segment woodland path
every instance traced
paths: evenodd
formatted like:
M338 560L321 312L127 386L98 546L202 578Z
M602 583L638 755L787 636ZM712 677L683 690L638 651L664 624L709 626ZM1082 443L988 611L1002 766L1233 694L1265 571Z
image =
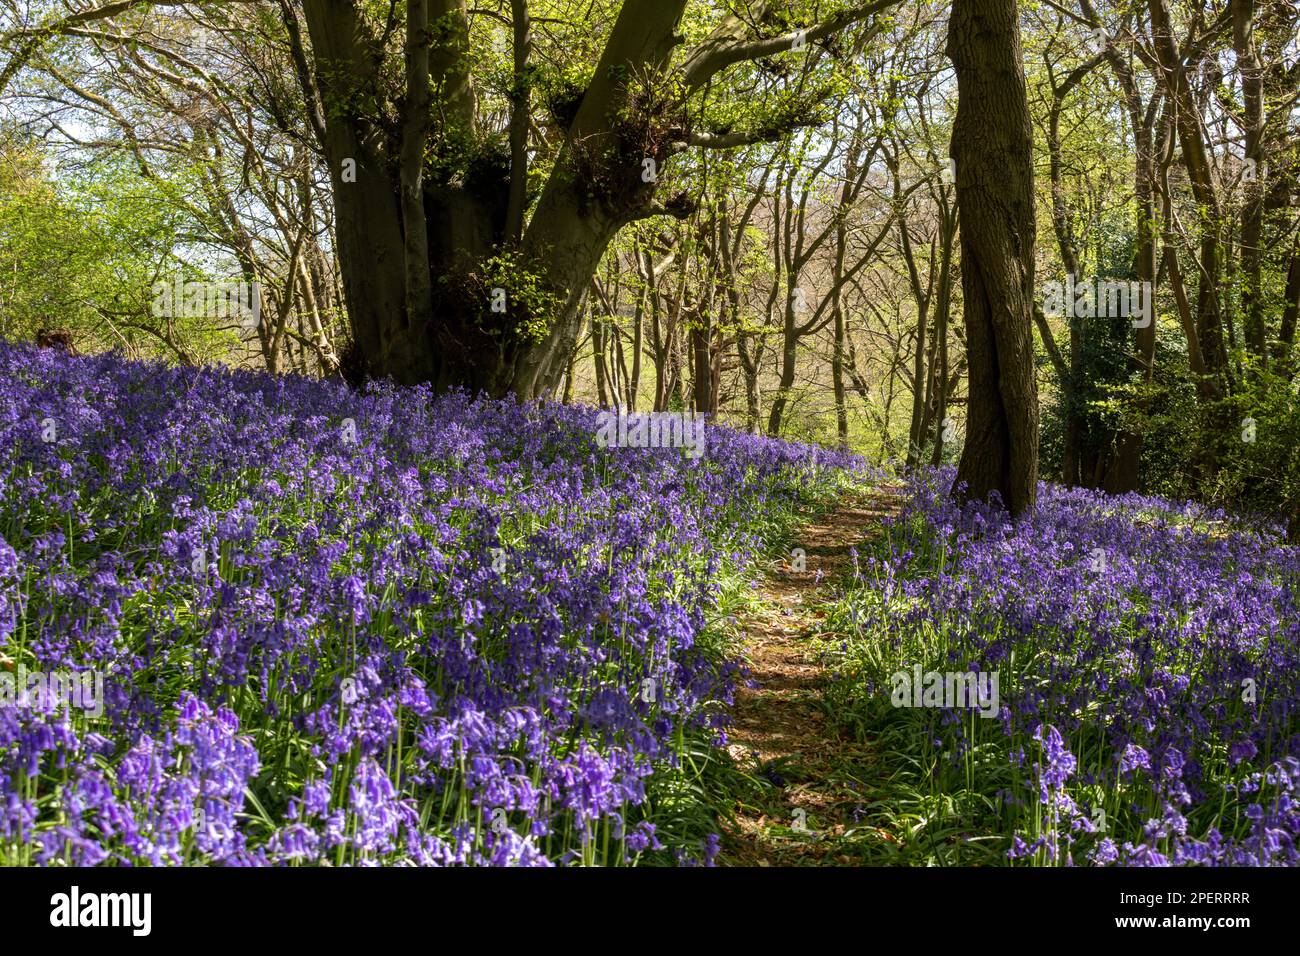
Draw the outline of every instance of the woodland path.
M868 746L840 736L822 696L831 671L812 652L811 637L822 629L823 607L851 566L850 550L879 533L881 517L896 512L900 504L893 488L854 491L802 528L792 545L806 552L806 569L797 571L792 560L783 561L756 585L758 602L752 611L737 615L737 625L745 637L744 650L750 685L738 688L727 749L738 766L758 782L751 793L737 799L733 818L724 825L721 866L849 865L853 859L835 852L839 839L854 825L855 811L870 797L860 771L872 763Z

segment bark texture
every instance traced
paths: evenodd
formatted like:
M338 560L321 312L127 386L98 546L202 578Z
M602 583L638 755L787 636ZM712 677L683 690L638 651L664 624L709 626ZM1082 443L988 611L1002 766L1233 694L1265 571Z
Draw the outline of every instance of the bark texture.
M961 223L961 268L969 375L969 407L966 439L956 481L969 498L983 500L996 491L1013 515L1031 511L1037 501L1039 413L1033 351L1034 257L1035 229L1033 194L1032 134L1015 0L955 0L949 28L948 53L957 74L959 97L951 150L956 166L957 198Z

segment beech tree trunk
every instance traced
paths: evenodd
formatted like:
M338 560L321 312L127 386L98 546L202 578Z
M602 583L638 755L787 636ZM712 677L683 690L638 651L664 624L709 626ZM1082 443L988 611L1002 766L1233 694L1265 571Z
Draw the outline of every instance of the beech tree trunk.
M315 62L314 79L323 102L324 145L335 193L338 251L356 355L353 360L368 375L387 375L401 383L429 382L529 397L555 392L577 339L579 309L590 280L610 240L623 225L647 211L655 181L642 176L646 159L666 163L672 143L646 128L642 142L629 142L629 130L612 128L609 117L628 107L630 86L618 77L662 74L680 37L675 32L687 0L631 0L625 3L571 126L557 166L564 174L550 176L520 237L520 192L526 151L497 145L480 131L471 76L467 72L468 14L465 0L412 0L407 7L406 91L400 128L390 129L361 114L359 104L385 101L376 40L351 0L305 0L304 7ZM466 157L454 178L429 175L428 154ZM436 91L439 125L431 129L430 106ZM527 110L518 110L517 122L527 122ZM517 289L510 280L525 273Z
M280 5L311 126L331 171L337 225L336 246L354 341L344 364L351 378L373 376L531 398L555 393L581 332L580 309L592 277L612 238L631 220L666 214L684 218L690 211L687 197L656 200L657 173L671 157L685 148L724 149L773 136L764 128L716 138L690 130L684 99L724 69L830 36L893 5L898 0L878 0L838 11L803 30L768 36L747 16L728 14L669 71L673 53L685 40L679 29L687 0L623 0L599 61L567 124L558 154L535 200L528 197L532 18L525 0L510 0L514 73L507 138L498 136L481 121L471 72L468 0L407 0L401 86L395 91L393 63L386 62L382 21L368 17L358 0L302 0L310 51L290 5ZM668 391L680 396L679 374Z
M1032 510L1037 500L1039 411L1033 355L1034 251L1035 235L1032 140L1016 0L954 0L947 49L958 79L958 106L950 150L956 165L957 198L961 224L961 268L969 377L969 402L965 443L956 480L967 498L983 500L996 491L1007 508L1016 515Z

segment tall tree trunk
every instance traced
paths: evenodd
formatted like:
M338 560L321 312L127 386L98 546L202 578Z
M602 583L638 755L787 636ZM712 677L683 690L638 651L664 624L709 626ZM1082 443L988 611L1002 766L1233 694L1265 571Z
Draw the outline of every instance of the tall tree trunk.
M647 155L643 144L624 143L611 128L609 117L628 107L629 87L619 76L662 75L680 38L676 31L687 0L631 0L625 1L570 129L558 166L574 170L575 175L552 175L546 183L523 239L523 261L539 268L545 285L560 301L541 341L520 344L506 357L504 374L510 390L525 398L552 392L562 366L557 360L567 354L575 332L577 311L589 277L593 274L611 239L621 227L641 212L654 194L654 183L643 178L644 159L652 159L660 166L668 159L666 142L656 155ZM592 178L602 172L626 183L613 195L599 196L591 202Z
M1051 186L1052 223L1067 281L1081 279L1079 258L1063 181L1063 153L1060 124L1065 98L1086 73L1082 67L1066 77L1064 82L1054 86L1048 124L1049 173ZM1069 359L1068 374L1061 375L1059 382L1065 406L1065 433L1061 467L1063 483L1069 486L1082 485L1084 442L1087 431L1076 394L1082 354L1082 331L1070 302L1066 317L1069 333ZM1044 319L1042 328L1045 342L1050 334Z
M606 340L605 331L608 320L606 316L594 310L592 316L592 348L598 405L602 408L610 408L606 383L608 376L608 368L606 354Z
M1293 367L1292 352L1297 326L1297 320L1300 316L1300 234L1297 235L1290 257L1284 294L1283 311L1279 332L1276 360L1282 373L1289 374Z
M771 436L780 437L786 407L795 381L798 342L796 316L796 302L793 288L788 288L783 315L780 372L777 392L770 411L767 432Z
M943 211L942 257L935 312L938 367L935 418L935 442L931 463L936 468L943 463L949 392L949 367L948 338L952 282L952 254L958 218L956 209L950 209L945 205Z
M1037 493L1039 412L1033 356L1034 247L1035 239L1032 140L1016 0L954 0L949 27L947 52L955 67L958 84L958 107L950 148L957 168L957 194L961 220L961 259L969 376L967 436L956 480L968 498L982 500L995 491L1014 515L1033 510Z
M759 432L761 421L761 398L759 378L763 345L760 337L751 335L741 330L737 336L737 351L741 366L746 399L746 413L745 426L747 431L755 434ZM752 338L754 342L752 351L749 343Z
M1199 392L1205 398L1217 398L1222 392L1227 371L1227 350L1225 346L1219 290L1219 249L1222 224L1221 207L1198 110L1192 94L1185 61L1178 48L1165 0L1148 0L1155 51L1167 90L1184 163L1195 200L1200 207L1201 235L1199 246L1199 273L1195 325L1206 381ZM1212 468L1214 452L1207 450L1207 462Z
M903 254L916 307L916 339L912 365L912 403L906 464L910 471L920 462L924 435L925 389L928 312L934 278L933 245L931 251L930 270L926 287L922 286L910 234L910 225L906 214L899 216L900 236L900 246ZM897 202L898 191L896 185L895 196Z
M832 279L833 285L832 300L833 322L832 384L836 415L836 431L838 444L843 448L848 448L848 424L844 367L846 347L846 324L843 306L842 283L848 236L846 223L842 220L836 225L836 240Z
M625 376L627 391L625 406L629 411L636 411L638 402L642 367L644 318L644 298L639 301L635 311L632 340L631 344L632 362L631 368ZM621 355L621 339L616 334L615 338L620 344Z
M1154 132L1160 98L1154 95L1144 108L1139 90L1125 59L1110 51L1107 58L1123 87L1136 149L1134 173L1135 234L1136 238L1135 271L1139 282L1149 293L1146 298L1150 313L1138 322L1135 330L1136 368L1142 387L1149 387L1153 381L1156 339L1155 287L1157 275L1158 235L1155 204L1156 182L1156 149ZM1140 432L1124 431L1118 437L1112 469L1104 483L1109 493L1124 493L1138 490L1141 484L1140 466L1143 442ZM1147 410L1148 400L1141 395L1134 404L1135 413L1141 415Z
M1242 118L1245 137L1245 200L1240 222L1242 305L1245 342L1249 353L1260 359L1265 359L1266 333L1261 283L1262 241L1267 174L1261 143L1264 127L1264 71L1255 37L1255 0L1232 0L1234 49L1242 78L1244 113Z
M696 316L690 329L692 365L694 410L701 414L713 414L717 410L714 406L714 397L716 393L712 357L712 326L706 309L703 314Z

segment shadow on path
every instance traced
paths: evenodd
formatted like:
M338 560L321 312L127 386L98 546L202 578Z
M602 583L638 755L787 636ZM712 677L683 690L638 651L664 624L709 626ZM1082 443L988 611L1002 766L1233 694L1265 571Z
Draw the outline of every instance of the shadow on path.
M794 544L806 553L805 570L798 571L789 557L756 585L761 603L755 611L736 617L742 631L751 686L738 689L728 751L739 767L759 780L762 795L751 803L741 799L724 833L721 864L745 866L832 865L851 862L833 857L833 838L853 824L853 812L864 797L860 784L840 774L840 766L870 764L865 745L840 738L826 712L822 693L830 672L813 654L808 642L824 616L823 605L851 566L850 550L879 533L881 517L898 512L900 500L894 487L850 493L836 507L803 527Z

